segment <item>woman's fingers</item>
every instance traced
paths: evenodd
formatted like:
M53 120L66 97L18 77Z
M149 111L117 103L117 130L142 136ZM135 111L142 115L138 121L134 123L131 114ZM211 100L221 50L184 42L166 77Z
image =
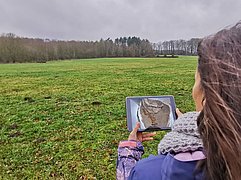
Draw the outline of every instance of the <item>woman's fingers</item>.
M157 135L156 134L156 132L146 133L138 132L138 130L140 127L140 123L138 122L135 127L130 134L128 140L137 140L141 142L145 141L149 141L153 140L153 136Z
M156 135L156 132L152 132L154 133L147 133L142 135L143 138L150 137L152 137Z
M176 113L178 117L182 116L183 114L177 107L176 109Z
M149 141L153 140L153 136L157 135L156 134L155 132L151 133L148 133L142 134L142 141Z
M143 138L142 141L150 141L154 139L151 137L145 137L147 138Z

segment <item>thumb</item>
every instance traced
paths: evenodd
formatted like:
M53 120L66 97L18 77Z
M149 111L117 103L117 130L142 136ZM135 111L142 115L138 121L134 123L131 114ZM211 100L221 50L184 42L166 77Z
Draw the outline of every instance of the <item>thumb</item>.
M137 138L137 132L140 127L140 122L136 123L136 126L135 127L130 134L128 138L128 140L135 140L136 142Z
M183 114L177 107L176 109L176 113L178 117L182 116Z
M140 122L137 122L135 128L133 130L134 133L138 133L137 132L140 127Z

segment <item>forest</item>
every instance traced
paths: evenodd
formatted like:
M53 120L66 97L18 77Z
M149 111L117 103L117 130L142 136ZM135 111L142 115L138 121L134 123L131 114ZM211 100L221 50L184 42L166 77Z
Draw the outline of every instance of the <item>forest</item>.
M101 39L98 41L77 41L73 40L69 41L46 39L20 37L12 33L8 33L0 35L0 63L12 63L35 62L43 63L48 61L55 60L73 59L92 58L117 57L154 57L162 55L196 55L197 51L197 46L200 39L196 38L193 38L187 41L185 40L173 40L160 42L156 43L152 43L148 40L133 36L134 37L123 37L117 38L113 40L109 38L107 39Z

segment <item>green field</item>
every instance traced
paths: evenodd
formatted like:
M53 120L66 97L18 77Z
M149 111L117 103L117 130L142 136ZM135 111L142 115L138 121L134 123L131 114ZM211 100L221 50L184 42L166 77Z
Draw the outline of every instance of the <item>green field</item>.
M197 61L197 57L180 57L175 59L153 58L118 58L60 61L55 61L42 64L0 64L0 179L115 179L115 171L118 141L128 138L128 132L126 128L125 101L126 96L159 95L174 95L177 105L183 112L194 110L194 104L192 100L191 92L194 81L194 75ZM146 156L151 153L156 154L157 145L164 133L159 131L153 142L144 143Z

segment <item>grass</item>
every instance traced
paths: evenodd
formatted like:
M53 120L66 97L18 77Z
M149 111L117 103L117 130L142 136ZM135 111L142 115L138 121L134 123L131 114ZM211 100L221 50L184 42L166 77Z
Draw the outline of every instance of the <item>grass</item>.
M174 95L178 107L184 112L194 110L194 106L191 94L197 60L197 57L179 57L178 59L138 58L118 58L62 61L55 61L44 64L0 64L0 179L115 179L115 171L118 141L128 138L128 132L126 127L125 100L126 96L159 95ZM145 157L151 153L156 154L158 143L165 132L159 132L152 143L144 143L146 153Z

